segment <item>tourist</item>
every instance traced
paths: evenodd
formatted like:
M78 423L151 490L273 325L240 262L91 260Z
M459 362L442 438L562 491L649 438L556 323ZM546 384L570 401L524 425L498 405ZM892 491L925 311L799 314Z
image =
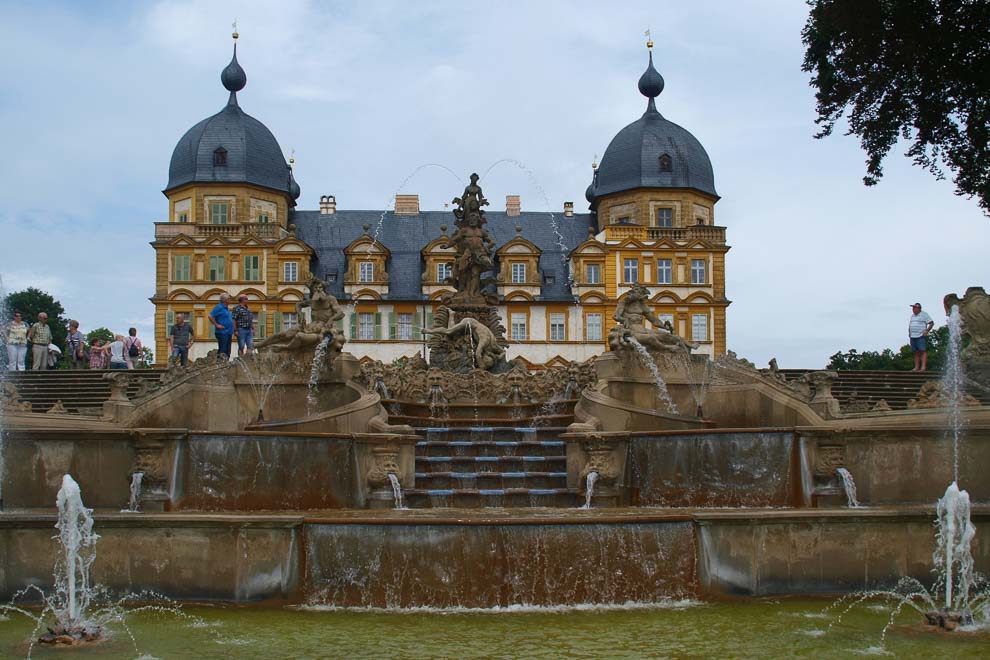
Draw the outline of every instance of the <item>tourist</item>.
M128 337L124 338L125 348L125 359L127 364L127 368L131 370L138 368L138 365L143 364L143 346L141 341L137 336L137 328L130 327L128 333Z
M103 351L109 354L109 369L114 370L125 370L129 368L125 356L124 336L118 334L114 336L114 341L103 347Z
M914 367L912 371L919 372L927 371L927 337L935 324L929 314L923 311L921 304L916 302L912 306L913 313L909 320L909 342L914 355Z
M208 315L209 322L214 326L218 346L217 350L218 356L222 355L226 358L230 357L232 335L234 331L233 318L228 308L230 295L222 293L218 303Z
M107 368L108 356L106 353L102 338L94 338L91 344L89 354L89 368L92 370L102 370Z
M23 321L20 311L15 310L13 314L13 318L6 328L5 337L7 346L8 362L8 370L15 371L24 371L27 348L28 325Z
M38 314L38 321L31 326L28 332L27 339L32 345L32 370L39 371L47 369L49 346L51 344L52 336L51 330L47 323L48 317L46 313L42 312Z
M79 323L75 320L69 320L69 331L66 338L66 352L69 362L69 368L75 370L84 368L85 364L84 343L84 338L82 334L79 330Z
M234 308L232 315L234 322L234 334L237 338L238 344L238 356L250 355L253 351L253 315L249 307L247 295L243 294L238 296L238 303Z
M170 359L178 358L182 367L186 367L189 349L195 341L193 330L191 324L185 323L185 318L183 313L177 313L175 316L175 323L170 327L168 335L168 343Z

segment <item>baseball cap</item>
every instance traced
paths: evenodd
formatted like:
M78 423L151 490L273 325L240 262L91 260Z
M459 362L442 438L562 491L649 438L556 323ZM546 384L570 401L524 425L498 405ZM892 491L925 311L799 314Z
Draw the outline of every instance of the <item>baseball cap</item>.
M916 302L911 305L911 307L921 307L921 303L920 302Z

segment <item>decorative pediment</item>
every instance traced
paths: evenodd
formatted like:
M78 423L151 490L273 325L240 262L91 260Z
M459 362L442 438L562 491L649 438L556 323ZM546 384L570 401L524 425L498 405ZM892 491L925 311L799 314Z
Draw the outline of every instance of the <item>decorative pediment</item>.
M651 298L651 302L656 303L678 304L683 302L680 296L674 292L667 290L662 290Z
M178 289L169 293L166 300L185 301L197 299L197 295L187 289Z
M613 249L649 249L655 246L650 246L635 238L627 238L616 244Z
M275 244L275 249L277 253L297 253L314 254L314 250L306 243L294 237L287 237L282 239Z
M249 235L240 241L240 246L247 247L259 247L263 245L263 244L252 236Z
M297 289L289 289L282 291L279 295L280 300L285 301L297 301L302 300L304 296L303 292Z
M449 237L443 236L429 242L421 251L421 254L425 257L428 255L449 255L453 256L456 252L455 248L447 243Z
M527 301L531 302L535 300L534 296L526 292L517 290L513 290L505 294L504 298L506 302L517 301Z
M376 240L368 234L364 234L351 242L348 246L344 248L344 253L349 256L383 256L386 260L390 258L390 251L381 242Z
M215 237L205 242L205 245L209 247L225 247L230 245L231 243L225 239L221 237Z
M677 244L668 238L661 238L654 243L651 247L653 249L683 249L683 247Z
M605 301L604 297L600 294L595 292L589 292L580 297L580 302L583 304L589 304L604 303Z
M381 294L373 289L362 289L353 293L352 294L352 299L357 300L381 300Z
M711 244L703 240L697 239L692 241L685 246L688 249L701 249L708 250L714 248Z
M567 367L571 365L571 361L559 355L555 355L555 356L548 360L545 364L546 367Z
M539 255L543 252L535 244L521 236L516 236L498 249L495 253L501 256L510 254L515 255Z
M590 256L602 256L607 254L606 248L600 243L594 240L588 240L576 247L571 253L571 255Z
M258 290L253 288L248 288L250 289L245 289L239 292L234 298L235 299L241 295L245 295L248 296L249 300L256 301L264 300L268 297L264 293Z
M195 241L192 240L184 234L181 234L167 242L168 247L192 247L198 245Z
M714 302L714 300L711 296L706 293L702 292L698 292L691 295L686 301L687 303L708 304Z

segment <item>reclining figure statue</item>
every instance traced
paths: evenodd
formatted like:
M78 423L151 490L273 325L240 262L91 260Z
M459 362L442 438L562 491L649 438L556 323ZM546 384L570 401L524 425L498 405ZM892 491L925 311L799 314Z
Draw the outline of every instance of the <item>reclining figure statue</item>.
M669 322L662 321L655 315L646 302L649 296L649 290L641 284L635 284L618 305L613 318L619 323L609 333L609 345L613 351L631 348L630 339L634 339L651 352L672 353L688 353L699 345L684 340L673 332L673 328ZM650 321L655 327L651 329L645 328L644 319Z
M314 277L309 281L310 297L296 304L298 324L255 343L256 348L266 348L275 352L302 351L315 348L326 337L331 337L327 350L339 352L346 341L343 333L338 330L335 325L338 320L343 319L345 315L335 297L327 293L325 283ZM309 321L303 313L305 309L309 309Z
M470 333L475 355L475 367L484 370L489 370L505 355L505 351L499 344L492 330L483 323L472 317L465 317L453 326L446 328L424 328L423 333L428 334L433 334L451 337L462 333L466 336Z

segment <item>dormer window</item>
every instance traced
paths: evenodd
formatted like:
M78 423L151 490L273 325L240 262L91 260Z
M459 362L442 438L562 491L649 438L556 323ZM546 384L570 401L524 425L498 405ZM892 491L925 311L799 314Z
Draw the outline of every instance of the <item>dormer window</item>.
M223 147L219 147L214 151L213 158L213 162L214 166L227 166L227 151Z
M664 154L659 157L659 171L663 173L667 173L672 172L672 161L670 155Z

